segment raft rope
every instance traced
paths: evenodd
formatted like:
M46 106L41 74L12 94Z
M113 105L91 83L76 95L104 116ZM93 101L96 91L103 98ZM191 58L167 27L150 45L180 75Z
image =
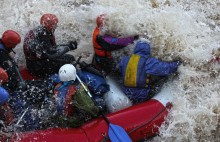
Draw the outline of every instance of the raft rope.
M129 132L127 133L130 134L145 126L149 124L151 122L163 112L167 109L173 105L170 103L169 103L162 109L160 109L162 110L158 113L151 119L145 123L140 126L133 129ZM107 135L103 135L104 138L103 138L102 142L105 142L109 140L109 137Z
M144 127L144 126L149 124L151 122L163 112L168 108L172 106L172 105L173 104L169 103L162 109L161 110L158 114L157 114L150 120L140 126L135 128L129 132L127 133L130 134L136 131L140 128Z

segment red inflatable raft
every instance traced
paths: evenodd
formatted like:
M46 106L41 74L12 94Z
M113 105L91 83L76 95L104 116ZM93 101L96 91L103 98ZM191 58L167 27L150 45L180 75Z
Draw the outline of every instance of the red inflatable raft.
M171 104L172 100L171 96L167 94L165 95L159 93L151 99L147 101L113 113L107 115L107 119L108 118L112 124L115 124L120 126L126 130L132 140L132 141L136 141L141 140L155 136L159 133L159 128L162 124L167 116L169 111L172 106ZM101 116L97 118L92 120L88 122L77 128L52 128L45 130L40 130L29 132L18 133L14 134L10 140L10 142L55 142L53 141L61 142L63 141L68 142L100 142L108 138L108 125ZM33 78L27 78L27 73L25 70L21 71L22 76L26 76L24 79L31 79Z
M168 113L168 111L171 107L170 102L160 102L165 100L160 98L164 96L156 96L148 101L128 108L111 114L107 115L111 123L118 125L124 128L129 135L132 140L135 141L155 136L159 132L157 127L160 127ZM81 142L100 142L107 136L108 130L108 124L104 121L102 117L93 120L85 124L78 128L53 128L45 130L41 130L30 132L26 132L14 135L10 141L13 142L52 142L56 141Z

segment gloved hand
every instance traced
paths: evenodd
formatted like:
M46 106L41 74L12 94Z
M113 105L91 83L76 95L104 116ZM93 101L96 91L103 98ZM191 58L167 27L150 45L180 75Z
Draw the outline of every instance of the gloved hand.
M134 38L134 40L138 40L139 39L139 35L135 35Z
M77 45L78 45L76 41L71 41L67 44L70 46L67 46L71 49L69 50L73 50L77 49Z

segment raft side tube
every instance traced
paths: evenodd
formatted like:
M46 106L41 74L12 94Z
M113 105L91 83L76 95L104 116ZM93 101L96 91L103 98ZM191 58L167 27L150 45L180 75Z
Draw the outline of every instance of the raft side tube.
M10 142L53 142L55 141L60 142L64 141L69 142L89 142L87 137L82 129L78 128L49 128L51 129L43 130L39 130L30 132L26 132L14 134L12 138L11 137Z
M168 113L168 110L162 103L155 99L150 99L150 100L125 109L114 113L108 114L107 116L111 123L114 124L118 125L122 127L128 132L130 137L131 137L132 141L136 141L144 138L148 138L154 136L159 133L159 128L164 121ZM90 141L92 141L99 142L103 140L104 136L108 134L108 127L105 121L101 118L94 120L84 125L83 124L82 130L83 128Z

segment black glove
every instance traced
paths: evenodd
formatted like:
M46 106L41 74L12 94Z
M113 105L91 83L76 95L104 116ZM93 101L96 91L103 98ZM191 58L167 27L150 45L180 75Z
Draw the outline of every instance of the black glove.
M135 40L139 39L139 35L135 35L134 37L134 41Z
M73 50L77 49L77 45L78 45L76 41L71 41L67 44L70 46L67 46L71 49L69 50Z

